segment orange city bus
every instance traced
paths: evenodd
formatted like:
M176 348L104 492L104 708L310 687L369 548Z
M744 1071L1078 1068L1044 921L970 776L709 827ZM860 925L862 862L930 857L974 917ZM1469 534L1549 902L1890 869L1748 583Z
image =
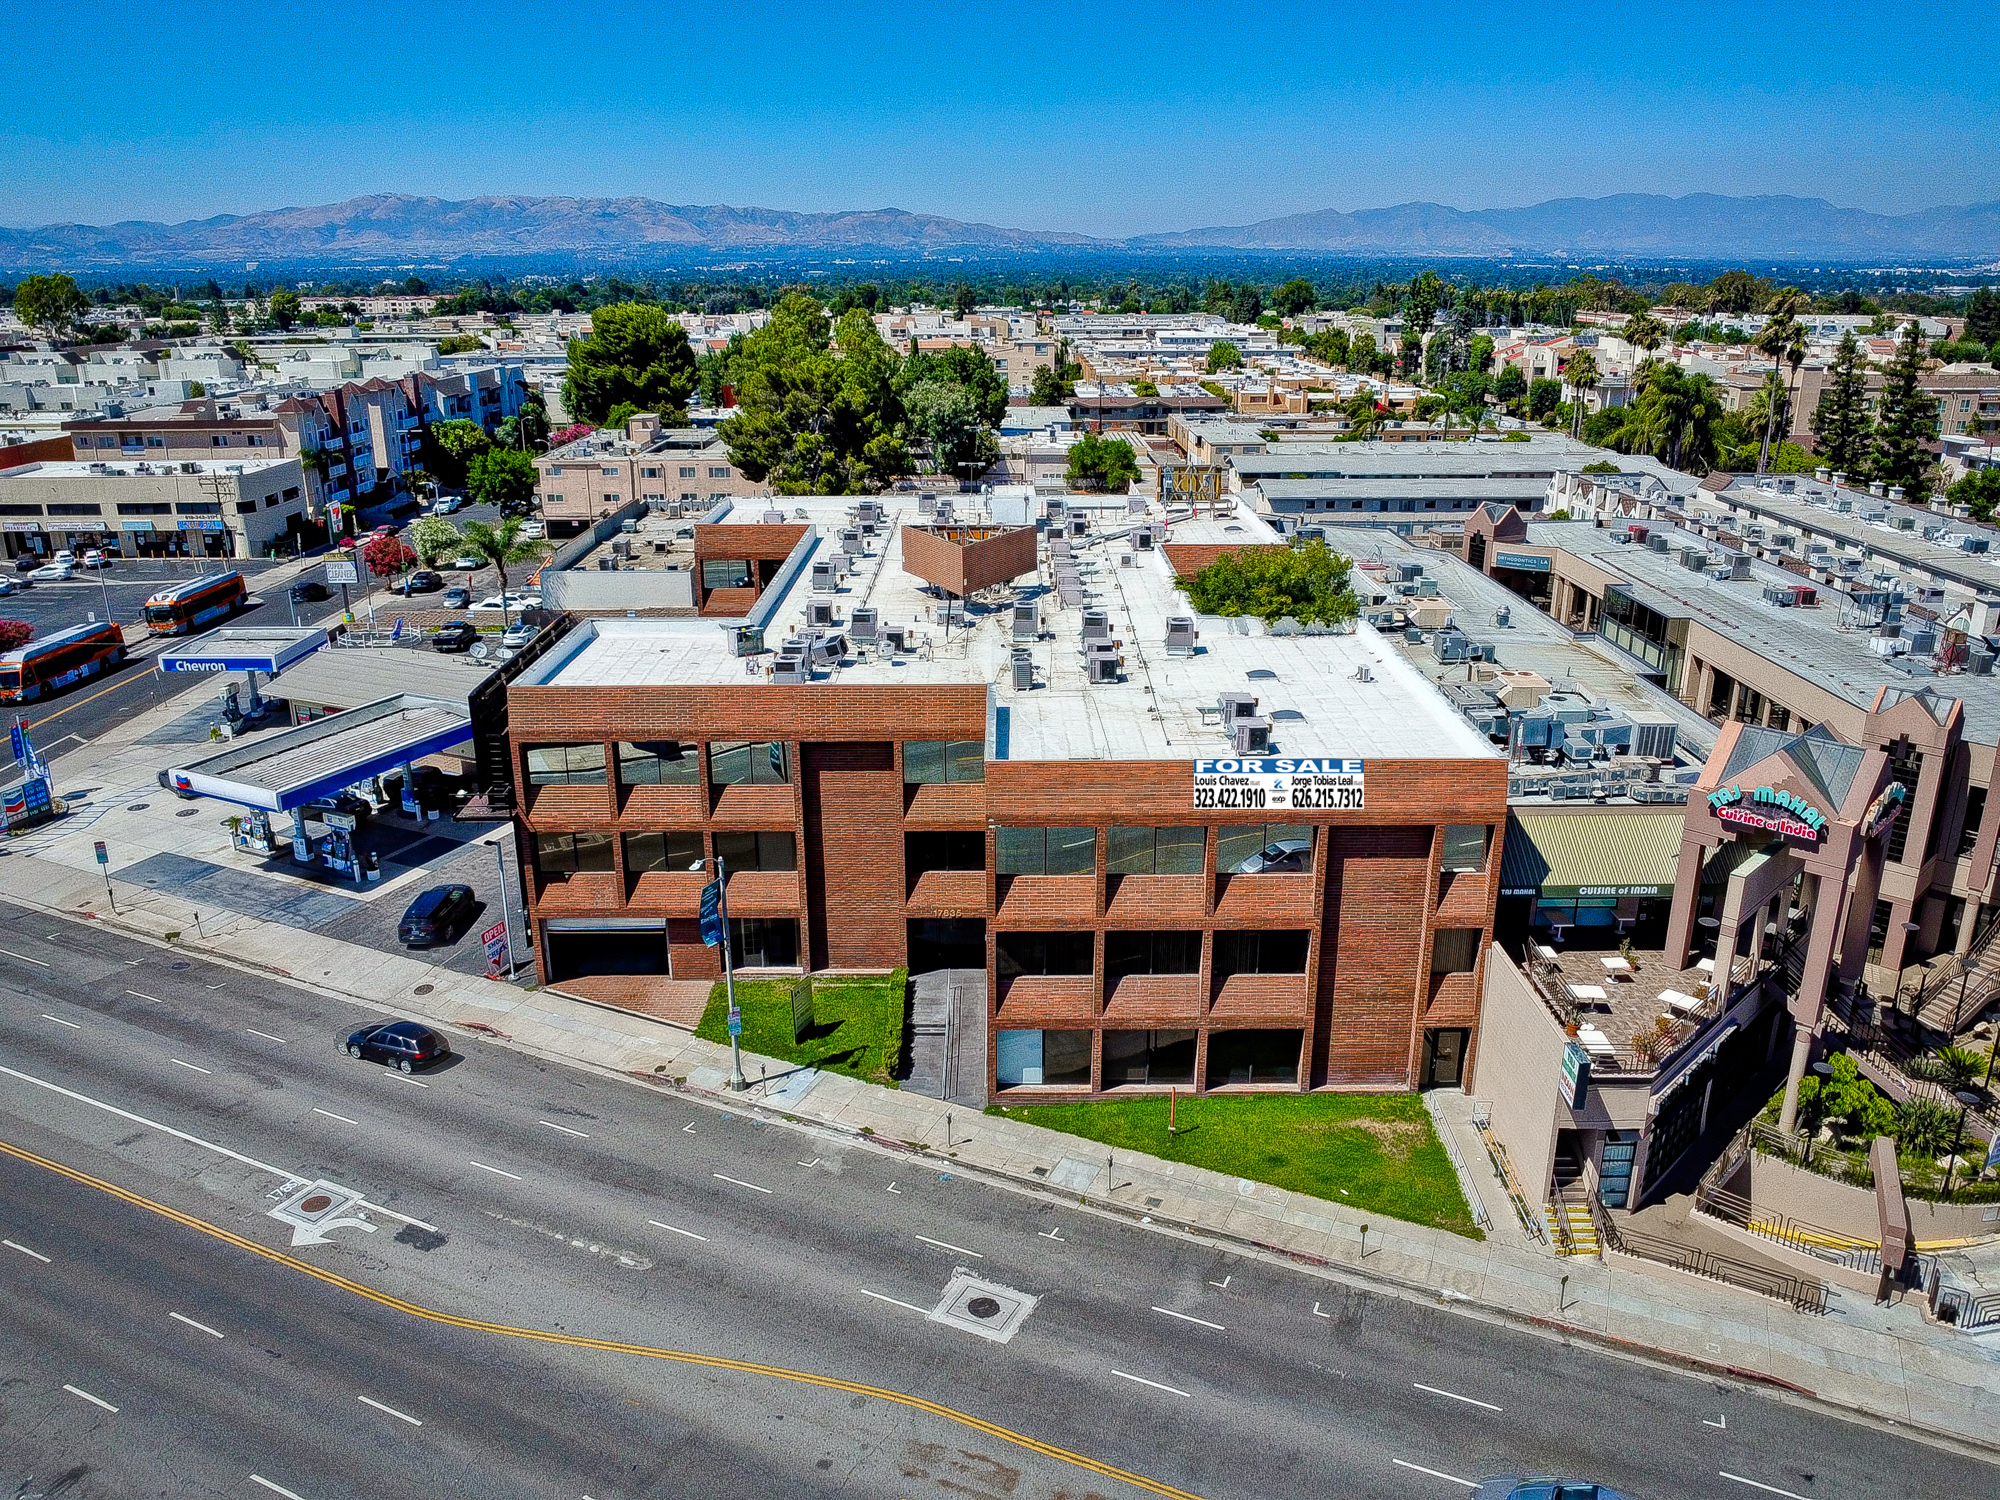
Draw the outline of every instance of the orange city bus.
M126 655L123 632L115 621L76 626L0 656L0 701L27 701L42 697L122 662Z
M199 577L189 582L161 590L147 599L143 607L143 620L154 635L182 635L228 615L245 604L248 595L241 572L230 571Z

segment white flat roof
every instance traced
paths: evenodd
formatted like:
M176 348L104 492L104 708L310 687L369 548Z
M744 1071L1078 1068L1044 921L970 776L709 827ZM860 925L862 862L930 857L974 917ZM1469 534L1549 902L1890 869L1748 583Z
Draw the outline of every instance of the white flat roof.
M222 461L170 459L166 458L94 461L67 460L38 462L0 470L0 477L18 478L99 479L110 477L173 477L178 475L254 473L297 461L283 455ZM0 461L4 461L5 452L0 448Z
M814 594L809 566L802 568L766 618L765 641L772 649L804 628L810 601L831 597L842 628L861 604L878 610L881 624L912 626L911 649L856 654L814 679L820 683L970 685L990 688L997 709L994 758L1029 760L1173 760L1230 754L1229 740L1202 714L1226 692L1252 693L1271 725L1272 754L1391 758L1492 758L1497 752L1400 653L1364 624L1350 633L1275 635L1259 620L1200 617L1196 655L1168 656L1165 644L1168 617L1195 614L1161 550L1135 550L1129 528L1160 515L1126 517L1123 496L1108 502L1074 550L1088 608L1105 610L1125 661L1122 682L1087 684L1081 649L1082 609L1060 605L1043 547L1042 567L986 601L971 602L963 623L938 624L939 598L901 566L901 525L920 521L914 494L882 495L887 522L835 595ZM597 620L584 622L519 684L564 687L721 684L761 681L770 657L737 658L728 631L738 620ZM770 504L814 523L813 558L833 554L852 500L787 497ZM1166 542L1269 542L1276 537L1261 520L1245 518L1174 523ZM1020 598L1039 604L1043 636L1029 647L1037 670L1032 690L1012 687L1012 610ZM766 506L753 498L727 519L754 520ZM953 497L961 520L977 497Z

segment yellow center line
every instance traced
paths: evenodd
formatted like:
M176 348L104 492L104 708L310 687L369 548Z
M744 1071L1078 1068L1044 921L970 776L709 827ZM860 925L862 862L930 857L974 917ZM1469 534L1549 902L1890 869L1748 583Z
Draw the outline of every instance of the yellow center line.
M1172 1500L1200 1500L1191 1493L1050 1444L922 1397L851 1381L782 1367L690 1352L513 1326L446 1313L388 1294L270 1248L111 1183L0 1140L0 1153L45 1169L256 1256L410 1317L480 1333L597 1351L650 1358L807 1385L896 1403L1046 1457Z
M44 725L60 717L64 714L87 705L97 699L133 682L148 680L152 675L150 670L142 670L123 676L117 681L82 700L68 704L52 713L37 717L34 721L37 726Z

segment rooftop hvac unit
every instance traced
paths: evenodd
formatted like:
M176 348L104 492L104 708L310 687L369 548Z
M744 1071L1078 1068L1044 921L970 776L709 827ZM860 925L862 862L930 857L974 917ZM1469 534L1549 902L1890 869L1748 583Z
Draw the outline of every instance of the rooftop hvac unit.
M1086 642L1097 640L1109 640L1111 635L1108 611L1100 609L1088 609L1083 612L1082 631L1082 639Z
M1511 628L1511 608L1507 606L1500 606L1495 613L1495 625L1499 628Z
M1468 637L1455 630L1446 628L1436 631L1431 637L1431 647L1434 658L1441 663L1461 663L1474 658L1471 642Z
M845 528L840 532L841 549L843 553L850 556L861 554L866 548L859 528Z
M1063 500L1051 498L1046 504L1046 516L1052 530L1060 532L1066 521L1066 505Z
M763 627L742 625L728 627L727 631L732 655L740 658L761 654L765 649Z
M817 628L826 628L835 625L835 602L829 598L816 598L809 600L807 610L807 625Z
M1737 553L1730 556L1728 578L1735 581L1743 581L1751 578L1751 557L1746 553Z
M804 654L795 646L789 646L775 657L773 668L773 682L781 684L800 684L809 680L810 674L805 662Z
M1650 550L1657 553L1664 554L1670 550L1671 542L1669 536L1658 534L1654 534L1647 537L1647 544Z
M1195 618L1186 616L1168 617L1165 644L1169 656L1182 656L1191 657L1196 654L1198 635Z
M937 601L934 606L934 617L937 623L944 626L964 626L966 619L964 602L946 597Z
M763 512L761 518L762 524L782 524L785 520L785 513L780 510L771 509Z
M1682 566L1690 571L1703 571L1707 564L1706 553L1701 548L1685 547L1681 550L1680 557Z
M1116 683L1119 679L1123 659L1113 653L1092 654L1085 662L1087 682L1091 684Z
M1972 675L1990 676L1994 674L1995 656L1993 652L1974 648L1968 653L1967 669Z
M930 493L920 493L918 499L918 508L920 516L930 517L936 514L938 507L938 498Z
M1935 630L1927 626L1919 628L1912 623L1906 623L1903 629L1903 635L1908 644L1910 655L1929 656L1935 651L1937 638Z
M830 665L840 662L847 653L848 643L844 634L836 632L814 640L811 650L811 659L815 664Z
M1792 607L1796 601L1796 594L1792 588L1780 585L1766 585L1762 590L1762 596L1766 602L1780 608Z
M821 559L813 563L811 580L813 589L817 591L832 592L837 588L837 577L834 565L830 559Z
M1254 695L1242 692L1224 692L1219 696L1218 705L1223 727L1226 733L1238 718L1246 718L1254 715L1258 700Z
M1251 716L1236 719L1231 727L1232 748L1238 755L1261 756L1268 752L1270 744L1270 722L1260 717Z
M911 628L905 625L884 623L881 628L881 635L893 651L904 651L910 649L912 641Z
M1149 525L1136 528L1133 535L1133 544L1136 549L1144 551L1154 549L1155 539L1153 528Z
M1032 689L1034 673L1032 654L1027 649L1014 649L1011 655L1011 677L1013 690L1027 692Z
M850 633L857 642L873 642L877 636L879 620L879 611L872 607L858 607L853 611L850 626Z
M1636 756L1668 762L1674 760L1678 735L1677 725L1669 719L1651 720L1634 718L1631 725L1631 751Z
M857 521L864 527L872 527L880 524L883 518L883 509L880 501L862 500L856 507Z
M1069 516L1067 523L1067 533L1071 538L1080 539L1086 536L1088 528L1087 518L1081 515Z
M1134 553L1127 551L1119 553L1119 566L1129 568L1134 566Z
M1983 536L1966 535L1957 539L1959 545L1967 554L1987 554L1990 549L1990 538Z

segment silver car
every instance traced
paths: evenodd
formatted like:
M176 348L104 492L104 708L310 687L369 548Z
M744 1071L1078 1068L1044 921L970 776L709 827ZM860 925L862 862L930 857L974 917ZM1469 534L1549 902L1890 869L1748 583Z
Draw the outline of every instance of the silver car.
M1287 838L1274 841L1237 864L1232 873L1248 874L1263 873L1301 873L1309 868L1313 841L1308 838Z

